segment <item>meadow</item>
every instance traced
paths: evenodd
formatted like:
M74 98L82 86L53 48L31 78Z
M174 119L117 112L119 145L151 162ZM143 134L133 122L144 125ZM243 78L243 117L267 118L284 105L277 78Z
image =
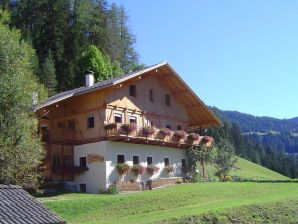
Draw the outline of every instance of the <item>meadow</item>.
M239 182L210 182L208 183L184 184L172 186L154 190L116 195L83 194L75 193L40 199L46 206L54 211L70 223L148 223L165 222L164 220L180 219L186 216L196 216L210 212L219 213L231 209L235 210L240 209L244 206L259 206L265 204L277 203L291 200L298 201L298 187L297 183L261 183Z

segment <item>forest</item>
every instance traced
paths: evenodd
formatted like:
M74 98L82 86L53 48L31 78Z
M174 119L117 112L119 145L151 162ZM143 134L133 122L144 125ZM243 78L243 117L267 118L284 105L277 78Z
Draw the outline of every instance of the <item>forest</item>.
M110 78L136 69L141 66L139 63L138 55L134 48L134 44L136 39L130 30L128 24L128 17L124 8L115 4L110 4L105 0L26 0L22 1L2 0L0 3L0 8L11 13L10 27L19 29L24 40L32 45L36 52L35 65L35 72L38 76L41 82L47 87L49 96L59 92L78 87L83 85L83 79L85 70L89 68L95 72L96 81Z
M247 134L243 132L242 123L225 115L225 111L222 111L215 107L211 107L214 113L221 119L223 123L222 127L208 129L208 134L215 137L215 139L219 139L221 137L226 138L234 145L236 154L241 157L266 167L277 172L285 175L292 178L298 178L298 154L290 154L285 151L284 145L292 143L286 139L288 138L277 137L273 134L265 135ZM257 121L258 125L262 127L262 121ZM235 112L239 116L240 112ZM253 129L249 129L249 131L253 131ZM244 115L247 116L252 116L250 115ZM244 123L244 128L246 123ZM263 129L260 131L264 131Z

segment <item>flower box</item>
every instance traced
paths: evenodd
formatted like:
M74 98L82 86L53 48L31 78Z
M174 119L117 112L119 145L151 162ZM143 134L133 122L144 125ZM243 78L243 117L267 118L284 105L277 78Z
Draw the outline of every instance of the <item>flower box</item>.
M189 144L193 144L194 142L199 140L199 134L194 133L190 133L186 138L186 143Z
M119 133L122 134L126 135L130 135L137 130L137 127L135 123L130 123L126 124L122 124L119 129Z
M153 136L155 132L155 128L152 126L145 126L147 127L143 127L141 130L141 134L140 132L141 136L142 136L147 138Z
M107 130L117 128L117 123L111 123L104 125L104 129Z
M148 167L147 165L146 172L147 172L149 176L151 176L159 171L160 168L157 166L153 165L149 165Z
M163 139L164 141L165 137L172 135L171 134L171 130L167 128L163 128L158 131L158 135L157 138L159 139Z
M181 142L179 141L185 139L186 135L187 135L185 131L177 130L179 131L175 131L173 135L173 140L177 142Z
M136 164L137 165L133 165L131 168L131 171L135 176L142 175L145 173L146 169L144 166Z
M130 168L130 166L128 164L124 163L119 163L116 165L116 169L119 175L123 175L128 173Z
M173 166L169 165L164 167L164 171L168 174L173 173L175 169Z

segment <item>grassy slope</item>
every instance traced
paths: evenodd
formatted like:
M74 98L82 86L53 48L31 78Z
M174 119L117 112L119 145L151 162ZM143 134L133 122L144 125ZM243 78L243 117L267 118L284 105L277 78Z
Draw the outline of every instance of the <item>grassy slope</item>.
M236 166L239 169L234 170L230 172L230 175L235 176L239 176L244 178L263 179L268 179L283 180L290 179L287 177L282 175L271 170L254 163L244 159L237 157L238 160ZM215 168L209 165L207 168L207 172L210 177L214 176Z
M283 201L290 199L294 200L298 200L298 184L288 183L224 183L216 182L214 183L204 183L177 185L152 191L148 191L123 195L101 195L79 194L68 194L55 197L42 199L45 205L56 212L71 223L151 223L155 221L167 220L173 218L178 218L184 216L196 215L212 211L220 211L224 209L239 207L245 205L269 203Z
M213 223L222 224L239 223L243 224L260 223L278 223L297 224L298 220L297 209L298 211L298 200L285 201L258 205L243 206L236 209L228 209L223 212L216 212L208 213L197 216L189 216L177 219L166 220L161 223L166 224L204 224Z

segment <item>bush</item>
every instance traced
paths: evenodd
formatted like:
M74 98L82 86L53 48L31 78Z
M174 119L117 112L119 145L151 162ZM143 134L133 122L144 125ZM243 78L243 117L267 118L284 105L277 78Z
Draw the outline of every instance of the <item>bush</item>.
M186 133L185 131L177 130L179 131L175 131L173 137L174 135L174 139L175 138L178 140L185 138L187 134Z
M104 191L102 190L99 191L99 194L109 194L114 195L119 194L119 192L116 186L114 185L110 185L107 190Z
M116 166L117 172L121 175L127 174L129 172L130 166L128 164L122 163L118 163Z
M142 136L147 138L148 137L152 136L155 132L155 128L152 126L146 126L148 127L143 127L141 131L141 134Z
M158 172L160 168L157 166L153 165L148 165L150 166L147 166L146 171L151 177L153 174Z
M174 170L175 170L173 166L169 165L164 167L165 172L169 174L174 172Z
M133 165L131 168L131 171L135 176L142 175L145 173L146 169L144 166L136 164L137 165Z
M122 134L129 135L135 131L136 131L137 127L135 123L133 122L134 123L123 124L121 125L119 130L120 134Z

